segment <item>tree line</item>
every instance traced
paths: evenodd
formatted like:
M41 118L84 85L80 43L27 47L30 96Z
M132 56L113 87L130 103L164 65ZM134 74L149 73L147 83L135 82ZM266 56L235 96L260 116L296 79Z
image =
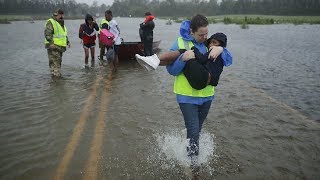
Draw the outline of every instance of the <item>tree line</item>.
M18 15L51 15L53 11L59 8L63 8L66 15L73 16L81 16L87 13L95 15L96 13L103 15L105 10L110 9L114 12L114 16L126 16L139 17L144 16L145 11L149 11L153 13L157 16L174 17L187 17L197 13L203 14L207 16L234 14L248 14L271 15L284 15L315 16L320 15L320 0L223 0L218 2L218 0L211 0L207 1L201 0L192 0L188 2L183 2L172 0L167 0L163 1L157 0L115 0L111 7L104 4L98 5L97 1L93 1L93 4L89 6L88 4L82 3L78 3L74 0L0 0L0 14L5 15L11 14Z

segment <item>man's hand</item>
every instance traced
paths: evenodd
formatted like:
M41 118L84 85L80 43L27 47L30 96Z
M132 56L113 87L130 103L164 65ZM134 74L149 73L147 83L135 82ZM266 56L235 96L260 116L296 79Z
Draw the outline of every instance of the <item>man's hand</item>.
M67 45L69 49L70 47L71 49L71 44L70 43Z
M210 52L208 58L209 59L213 59L214 60L223 52L223 48L219 46L214 46L210 47Z
M56 45L52 44L50 44L49 47L49 49L56 49Z
M188 50L184 52L181 58L181 61L187 61L191 59L194 59L195 57L194 51L192 50Z

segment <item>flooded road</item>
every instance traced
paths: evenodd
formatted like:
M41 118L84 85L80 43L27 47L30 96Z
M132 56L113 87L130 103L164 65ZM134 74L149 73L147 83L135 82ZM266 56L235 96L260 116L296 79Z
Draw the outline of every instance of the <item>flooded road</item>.
M152 72L146 72L134 61L122 62L117 73L111 74L108 67L101 67L97 64L94 69L84 70L84 53L77 34L81 20L66 21L72 48L64 53L62 67L63 79L56 81L52 80L49 71L47 54L43 44L43 30L45 21L37 21L33 24L26 22L14 22L8 25L0 24L0 76L0 179L166 179L191 179L188 167L190 163L186 157L184 123L173 93L173 77L169 75L163 66ZM319 25L291 25L251 26L246 31L236 25L210 24L210 33L223 32L228 35L228 46L234 57L234 64L224 70L221 81L216 90L216 97L201 135L200 146L201 178L206 179L273 178L278 179L315 179L319 176L320 158L320 125L317 121L320 117L320 72L320 39L316 38L319 33ZM162 39L160 46L166 52L178 35L179 24L165 25L165 20L156 20L155 39ZM138 25L143 18L117 18L124 41L139 41Z

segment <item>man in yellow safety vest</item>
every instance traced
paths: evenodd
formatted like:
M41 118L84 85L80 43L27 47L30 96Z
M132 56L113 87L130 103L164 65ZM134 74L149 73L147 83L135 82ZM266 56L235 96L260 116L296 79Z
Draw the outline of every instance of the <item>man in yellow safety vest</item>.
M67 45L70 49L70 44L68 40L67 33L67 29L64 24L64 14L63 10L59 9L53 13L53 16L49 19L48 19L46 23L44 32L45 38L45 47L47 50L49 61L49 65L52 76L56 77L60 77L61 75L60 69L61 71L62 53L66 51L66 47Z

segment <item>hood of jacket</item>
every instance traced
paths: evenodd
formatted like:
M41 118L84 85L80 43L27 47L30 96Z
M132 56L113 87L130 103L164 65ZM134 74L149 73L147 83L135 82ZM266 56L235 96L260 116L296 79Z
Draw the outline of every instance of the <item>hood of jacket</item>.
M208 45L212 39L214 39L220 42L220 44L222 47L226 47L227 45L227 36L223 33L217 33L213 34L207 41L206 44Z
M93 20L93 17L89 14L87 14L85 18L85 23L81 24L82 31L88 36L94 36L95 34L95 29L98 30L98 27L96 23L94 23L91 27L88 23L88 20L91 19Z
M193 40L195 39L191 36L190 31L190 27L191 21L187 20L186 20L182 22L180 28L180 36L185 40Z
M88 22L88 21L90 18L93 22L93 16L89 14L86 14L85 21L86 24L89 25Z
M156 18L154 17L156 16L151 15L149 15L145 17L144 23L149 22L147 21L151 21Z

